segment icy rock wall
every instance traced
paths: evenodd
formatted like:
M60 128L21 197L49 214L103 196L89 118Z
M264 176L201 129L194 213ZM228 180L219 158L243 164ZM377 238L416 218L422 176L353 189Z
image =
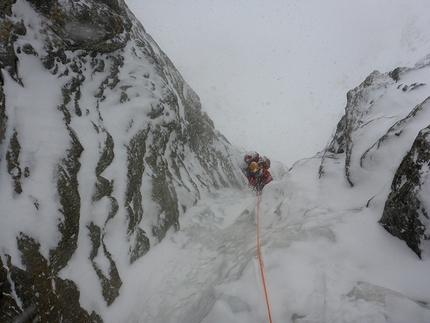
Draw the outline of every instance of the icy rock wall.
M381 224L387 231L405 241L410 248L420 257L423 250L424 246L430 238L430 220L429 218L430 206L428 202L430 191L430 182L428 178L430 174L430 126L420 131L413 144L411 149L404 158L395 174L391 187L391 191L385 204L383 216L380 221ZM430 105L430 98L424 102Z
M238 155L225 138L215 130L212 122L202 110L198 97L186 83L170 61L135 18L122 0L87 1L57 0L38 1L6 0L0 6L0 168L1 230L0 277L2 289L1 308L1 322L14 322L18 315L43 322L77 321L82 322L97 322L102 320L98 314L84 310L79 303L79 286L71 280L61 277L65 268L71 273L76 265L93 271L99 281L100 293L108 306L119 296L121 285L121 268L131 264L146 253L153 244L161 241L170 228L179 229L181 215L203 195L222 187L241 187L243 183L238 165Z
M330 174L334 164L343 163L345 179L350 187L363 185L365 181L374 181L373 196L369 201L367 207L375 199L381 198L387 201L380 222L387 231L405 241L410 248L420 257L423 249L423 244L430 239L429 207L428 203L429 191L427 182L429 163L428 127L430 122L430 54L412 68L400 67L388 73L382 73L375 71L368 76L364 82L354 89L348 92L345 114L339 122L332 140L324 151L319 172L321 177ZM391 188L385 183L392 183Z

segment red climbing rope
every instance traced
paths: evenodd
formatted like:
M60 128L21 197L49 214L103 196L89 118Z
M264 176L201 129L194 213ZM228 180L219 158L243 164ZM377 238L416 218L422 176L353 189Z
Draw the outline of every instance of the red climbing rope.
M262 257L261 258L260 237L260 223L259 225L260 219L260 208L261 194L260 189L258 189L257 194L258 198L257 207L257 220L256 218L257 224L257 243L258 255L262 280L265 295L268 314L269 320L270 323L272 323L272 319L271 315L269 302L267 290L264 273Z

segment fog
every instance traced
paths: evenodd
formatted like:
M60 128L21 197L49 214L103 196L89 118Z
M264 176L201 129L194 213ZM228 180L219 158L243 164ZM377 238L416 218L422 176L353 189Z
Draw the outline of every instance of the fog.
M344 111L347 91L357 86L375 69L381 72L387 72L399 66L412 66L420 59L430 53L430 4L428 0L331 1L241 0L180 0L125 0L149 33L173 62L185 79L200 97L204 109L214 121L216 127L234 145L245 150L256 150L261 154L290 165L299 159L311 156L325 147Z

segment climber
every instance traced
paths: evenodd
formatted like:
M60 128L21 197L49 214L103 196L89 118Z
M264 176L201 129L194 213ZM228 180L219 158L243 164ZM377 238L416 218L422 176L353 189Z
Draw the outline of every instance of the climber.
M248 180L250 186L252 186L254 190L261 192L266 184L270 183L273 179L269 171L266 168L259 166L258 162L252 161L249 165L245 170L245 174Z
M261 157L257 152L250 152L244 155L244 161L241 166L241 168L248 180L250 186L252 186L254 190L258 189L262 192L263 187L274 179L272 177L268 170L271 164L270 160L265 156Z
M245 162L248 167L252 161L253 162L259 163L260 159L260 155L256 152L248 152L244 157L244 162Z
M244 157L244 162L241 167L243 171L247 166L248 168L251 162L255 162L261 167L262 167L267 170L270 168L271 163L269 159L265 156L261 157L257 152L248 152Z

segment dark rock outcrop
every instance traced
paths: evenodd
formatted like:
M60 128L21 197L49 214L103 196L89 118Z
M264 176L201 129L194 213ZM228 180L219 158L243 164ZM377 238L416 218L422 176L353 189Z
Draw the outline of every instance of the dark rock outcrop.
M421 245L423 241L430 240L430 224L428 204L430 182L428 179L430 175L430 125L428 127L420 131L413 144L411 149L404 158L395 174L391 187L391 191L385 204L384 211L382 217L379 221L384 228L393 235L405 241L410 248L421 258L422 249Z
M79 301L79 291L75 283L70 280L51 275L55 271L39 251L40 245L33 239L22 233L17 239L18 248L22 254L22 262L25 266L25 271L13 265L9 258L8 265L10 273L10 278L14 283L16 293L22 303L23 312L17 321L34 322L102 322L101 317L94 312L88 314L85 310L81 308Z

